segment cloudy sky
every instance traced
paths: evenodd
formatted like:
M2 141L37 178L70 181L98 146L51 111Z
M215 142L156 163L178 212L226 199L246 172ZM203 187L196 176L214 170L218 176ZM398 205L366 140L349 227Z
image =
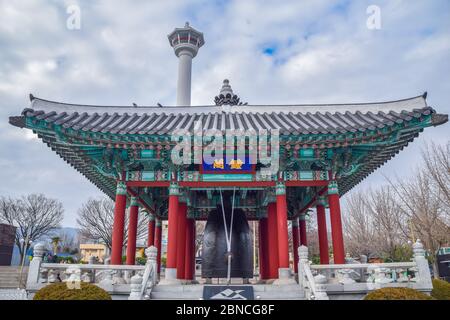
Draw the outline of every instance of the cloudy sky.
M75 226L76 213L81 203L91 197L102 196L98 190L29 132L9 125L7 117L18 114L29 105L28 93L47 99L75 103L125 105L175 104L177 60L167 40L167 34L187 21L204 33L206 43L194 60L193 71L192 104L212 104L224 78L228 78L235 92L250 104L291 103L335 103L381 101L416 96L428 90L428 103L441 113L450 113L450 0L411 1L322 1L173 1L32 1L0 0L0 151L0 195L17 196L38 191L62 201L65 208L64 226ZM449 124L426 130L418 140L363 182L357 188L375 187L383 182L383 175L406 177L416 169L420 161L420 149L426 141L446 142L450 135ZM381 30L372 30L367 27L368 5L377 5L381 11ZM67 7L78 4L81 15L80 30L67 29Z

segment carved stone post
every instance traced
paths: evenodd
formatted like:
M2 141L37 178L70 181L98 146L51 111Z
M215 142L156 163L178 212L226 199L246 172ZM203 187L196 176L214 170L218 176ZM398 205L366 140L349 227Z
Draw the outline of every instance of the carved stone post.
M112 270L105 270L105 274L103 279L99 282L99 285L106 290L105 288L108 288L113 285L113 275L114 271Z
M48 272L48 283L53 283L57 281L57 277L56 273L54 269L49 269Z
M329 300L329 298L327 294L326 289L327 278L324 276L320 274L314 277L314 279L316 292L315 293L315 300Z
M147 257L147 260L145 265L144 274L142 280L142 285L140 291L140 297L144 297L148 287L152 288L156 284L157 278L157 249L154 245L145 249L145 253Z
M33 251L33 258L31 262L30 262L27 280L27 289L30 285L34 285L38 284L40 272L40 268L45 250L45 247L43 243L38 243L34 246Z
M430 271L427 259L425 257L425 251L423 245L419 239L413 244L414 259L417 265L418 273L416 276L418 279L417 283L419 284L421 288L427 289L431 289L433 288L432 284Z
M45 268L40 268L40 273L38 282L43 283L47 283L48 281L48 276L49 270Z
M81 281L87 283L91 283L92 281L92 279L91 272L89 271L85 272L83 272L81 276Z
M155 284L157 280L157 257L158 251L156 247L155 246L151 246L145 249L145 254L147 257L146 265L146 269L147 269L147 265L149 265L152 271L152 275L151 273L152 278L151 280L153 284Z
M307 247L302 245L298 249L299 262L298 269L298 280L301 287L304 288L305 286L304 281L305 277L304 270L304 265L308 263L308 249Z
M64 280L66 283L69 289L79 289L81 285L81 270L78 266L74 265L76 266L70 266L66 269L65 273L70 276L68 278Z
M141 294L142 282L143 278L138 273L131 277L130 283L130 295L128 299L129 300L141 300Z

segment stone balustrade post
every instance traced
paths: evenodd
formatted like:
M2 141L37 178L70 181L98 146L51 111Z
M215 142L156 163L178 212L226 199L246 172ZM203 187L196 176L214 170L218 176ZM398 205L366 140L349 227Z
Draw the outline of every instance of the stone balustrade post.
M143 279L142 276L138 273L131 277L130 284L130 295L128 299L129 300L141 300L141 295L142 283Z
M327 289L326 285L327 281L327 278L323 275L320 274L314 277L315 287L315 300L329 300L329 298L326 291Z
M308 262L308 249L306 246L302 245L298 247L299 266L298 264L298 280L301 287L304 288L305 286L304 280L305 278L304 269L304 265L309 263Z
M55 270L53 269L49 269L48 271L48 275L47 279L48 283L53 283L57 282L58 278L57 280L57 275Z
M145 249L145 254L147 258L146 265L146 270L147 268L147 264L150 268L151 271L152 269L152 275L151 273L152 278L151 280L153 284L155 284L157 280L157 254L158 250L155 246L151 246Z
M38 243L34 246L33 251L33 257L30 263L28 272L27 283L27 288L30 286L37 285L39 281L40 272L40 268L45 250L45 245L42 243Z
M86 283L90 283L92 282L92 278L91 273L90 271L86 272L83 272L81 276L81 281Z
M144 273L142 279L142 284L140 292L140 297L144 297L148 287L152 288L156 284L157 278L157 249L155 246L151 246L145 249L145 254L147 258L145 266Z
M74 266L70 266L66 269L65 274L68 275L68 278L64 280L64 281L69 289L80 289L81 287L81 269L76 265L72 265Z
M100 285L103 289L107 290L112 287L113 283L113 275L114 271L112 270L105 270L104 273L105 274L103 279L99 282L99 287Z
M416 278L418 278L417 284L422 288L427 289L431 289L433 288L432 284L431 275L428 262L425 256L425 251L423 245L419 239L417 239L413 246L414 259L417 265L417 273Z

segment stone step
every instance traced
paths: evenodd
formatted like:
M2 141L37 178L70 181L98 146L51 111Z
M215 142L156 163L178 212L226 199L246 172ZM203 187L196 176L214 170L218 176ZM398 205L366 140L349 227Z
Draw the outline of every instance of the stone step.
M20 267L2 266L0 268L0 288L15 288L19 287L20 273ZM23 269L22 276L22 283L25 284L26 282L27 277L28 273L28 267L24 267Z
M151 295L151 299L170 300L198 300L202 299L203 293L203 285L158 285L153 288ZM304 300L304 294L298 284L290 284L288 285L253 285L254 291L255 299L266 300Z
M203 292L203 285L158 285L153 288L154 293L155 292L174 292L178 293L185 292Z
M0 279L6 279L4 280L11 279L18 279L20 278L20 274L11 274L9 275L5 274L1 274L0 277ZM22 276L22 278L26 277L26 276L25 272Z
M13 281L17 281L21 278L17 276L18 277L14 276L16 277L0 277L0 285L3 282ZM22 277L23 280L26 277Z

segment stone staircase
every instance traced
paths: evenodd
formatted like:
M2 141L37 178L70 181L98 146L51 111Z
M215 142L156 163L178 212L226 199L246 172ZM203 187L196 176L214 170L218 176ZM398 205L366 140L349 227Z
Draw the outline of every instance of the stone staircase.
M200 284L188 284L184 285L156 285L153 289L151 295L151 299L162 300L201 300L202 298L204 285ZM277 285L265 284L253 284L255 299L262 300L304 300L304 293L298 284Z
M20 267L16 266L0 266L0 288L4 289L11 288L18 288L19 286L20 272ZM28 272L28 267L24 267L23 269L22 278L22 284L25 285Z

